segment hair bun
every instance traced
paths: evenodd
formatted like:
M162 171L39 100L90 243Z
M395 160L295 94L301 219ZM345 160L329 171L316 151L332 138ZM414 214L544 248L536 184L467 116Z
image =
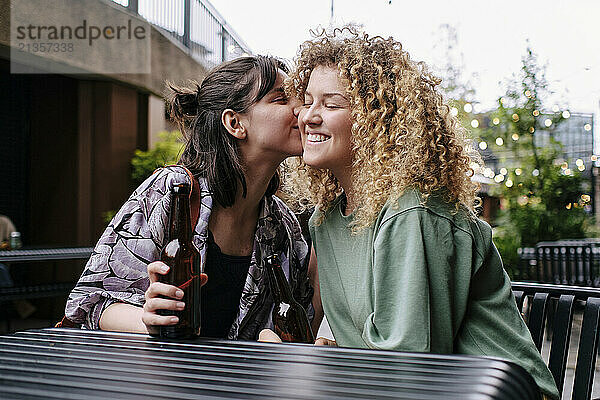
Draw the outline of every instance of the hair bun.
M198 97L199 86L196 82L193 87L177 86L170 83L168 85L169 92L167 98L168 99L169 113L171 117L175 122L182 123L193 118L197 115L199 106Z

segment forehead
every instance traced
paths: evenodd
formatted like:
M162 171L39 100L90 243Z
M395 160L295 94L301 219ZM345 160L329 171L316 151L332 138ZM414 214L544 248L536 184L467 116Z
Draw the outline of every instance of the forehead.
M334 92L343 93L345 92L345 88L340 79L337 67L325 66L320 65L313 69L310 76L307 88L307 91L311 93L326 92Z
M277 73L276 80L273 86L274 89L280 88L288 77L288 76L283 70L279 69L278 68Z

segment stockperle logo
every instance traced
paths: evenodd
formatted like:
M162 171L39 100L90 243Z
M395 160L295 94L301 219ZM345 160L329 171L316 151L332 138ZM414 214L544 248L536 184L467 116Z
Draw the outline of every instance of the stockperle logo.
M11 2L11 73L126 73L145 74L150 73L150 49L151 29L149 23L142 18L129 13L122 7L111 1L95 0L29 0Z

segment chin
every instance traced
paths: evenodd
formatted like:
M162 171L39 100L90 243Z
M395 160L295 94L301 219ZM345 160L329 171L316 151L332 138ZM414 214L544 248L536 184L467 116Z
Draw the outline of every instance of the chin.
M323 168L322 163L319 162L319 158L318 157L314 157L303 155L303 159L305 163L306 164L314 168Z

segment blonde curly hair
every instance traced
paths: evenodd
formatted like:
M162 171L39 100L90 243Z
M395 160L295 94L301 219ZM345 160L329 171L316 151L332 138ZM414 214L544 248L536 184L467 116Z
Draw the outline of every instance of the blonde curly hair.
M471 166L472 162L480 163L480 159L467 140L466 132L436 89L441 80L430 73L424 63L413 61L400 43L392 38L370 37L351 26L313 33L315 39L304 42L300 47L296 61L297 67L290 75L287 87L291 94L303 99L311 73L318 66L337 67L342 81L346 86L346 94L350 102L352 125L351 139L353 155L352 173L353 195L362 201L355 212L352 228L354 234L373 223L386 202L396 200L409 188L416 188L422 193L424 203L432 193L440 194L458 210L465 208L473 213L479 200L476 196L479 186L470 179L474 172ZM318 207L321 212L316 222L320 224L333 202L343 192L340 184L330 170L311 168L298 157L286 161L284 188L301 209L312 206Z

